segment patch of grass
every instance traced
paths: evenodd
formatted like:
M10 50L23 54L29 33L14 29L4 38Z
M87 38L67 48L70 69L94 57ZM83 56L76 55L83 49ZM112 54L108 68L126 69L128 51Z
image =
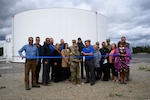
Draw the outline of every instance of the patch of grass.
M116 97L114 96L122 97L123 95L119 93L111 93L110 92L109 97Z
M7 88L5 86L1 86L0 89L2 89Z
M148 69L145 70L150 72L150 68Z
M139 70L145 70L146 68L142 66L141 67L140 65Z
M141 66L140 65L139 70L144 71L150 71L150 68L149 68L145 66Z
M129 92L132 92L132 90L129 90Z

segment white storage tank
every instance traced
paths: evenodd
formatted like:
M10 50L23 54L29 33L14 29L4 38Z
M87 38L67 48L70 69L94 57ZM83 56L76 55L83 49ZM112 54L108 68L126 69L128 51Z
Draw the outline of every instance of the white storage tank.
M28 37L31 36L35 38L36 36L40 36L41 40L41 43L42 45L46 37L50 37L54 38L54 42L56 43L60 42L60 39L64 39L70 46L71 44L72 39L76 39L80 36L82 40L90 39L92 44L95 44L95 42L99 41L100 43L106 39L107 35L107 24L106 17L103 15L99 13L91 11L78 9L57 8L52 8L50 9L40 9L27 11L17 14L13 16L13 24L12 29L13 36L12 34L13 42L12 55L14 63L15 62L19 62L23 59L16 57L20 55L18 55L18 50L24 45L28 43Z

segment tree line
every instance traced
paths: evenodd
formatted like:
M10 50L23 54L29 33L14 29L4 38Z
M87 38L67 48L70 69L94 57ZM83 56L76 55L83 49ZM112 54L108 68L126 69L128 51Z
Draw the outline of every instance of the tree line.
M3 56L3 47L0 47L0 56Z
M147 46L139 46L133 47L133 52L134 54L139 53L150 53L150 46L149 45Z

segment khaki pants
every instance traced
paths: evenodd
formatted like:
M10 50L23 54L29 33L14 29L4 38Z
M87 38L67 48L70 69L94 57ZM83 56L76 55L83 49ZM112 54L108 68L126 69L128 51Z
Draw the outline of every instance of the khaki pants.
M32 86L35 85L36 85L36 60L34 59L30 59L32 60L26 60L25 63L25 84L26 88L29 88L29 75L31 69L32 77Z

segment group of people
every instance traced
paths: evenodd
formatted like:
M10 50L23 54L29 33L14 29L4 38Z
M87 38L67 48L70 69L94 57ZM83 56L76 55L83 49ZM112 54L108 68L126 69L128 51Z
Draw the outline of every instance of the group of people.
M128 84L125 82L129 80L129 73L130 71L129 64L132 57L132 48L130 44L126 42L126 37L122 36L121 38L121 42L120 40L117 45L114 43L110 44L110 39L106 39L106 43L104 42L102 42L102 48L101 48L97 51L100 51L101 55L100 63L100 67L97 68L96 71L97 69L97 74L96 79L101 79L102 73L103 73L102 81L103 79L103 81L107 81L111 79L116 82L120 81L121 84Z
M40 86L39 84L46 86L52 81L56 83L61 81L66 82L72 81L70 82L75 85L81 83L81 78L85 79L85 83L90 83L90 85L94 85L96 81L100 80L107 81L111 79L117 82L118 80L122 84L126 84L126 81L129 80L129 65L128 65L130 61L132 52L132 48L130 48L130 44L126 42L126 38L124 36L120 38L122 40L118 42L118 46L117 47L115 43L111 44L110 43L110 39L106 39L106 42L102 42L102 46L100 49L99 41L98 43L97 41L95 45L91 45L91 41L89 40L85 40L83 44L81 37L76 40L72 40L72 46L69 46L67 42L66 44L62 38L60 41L60 43L56 43L54 46L54 42L53 38L46 38L44 43L42 46L40 43L40 37L36 37L36 41L34 44L33 39L33 37L29 37L28 40L28 44L24 45L18 52L21 57L26 59L25 62L25 86L26 90L30 90L29 75L31 69L32 75L32 87L39 88ZM43 65L42 80L42 82L39 82L39 74L41 69L41 65ZM25 55L23 55L22 51L25 51ZM80 73L81 71L81 75L80 77Z

